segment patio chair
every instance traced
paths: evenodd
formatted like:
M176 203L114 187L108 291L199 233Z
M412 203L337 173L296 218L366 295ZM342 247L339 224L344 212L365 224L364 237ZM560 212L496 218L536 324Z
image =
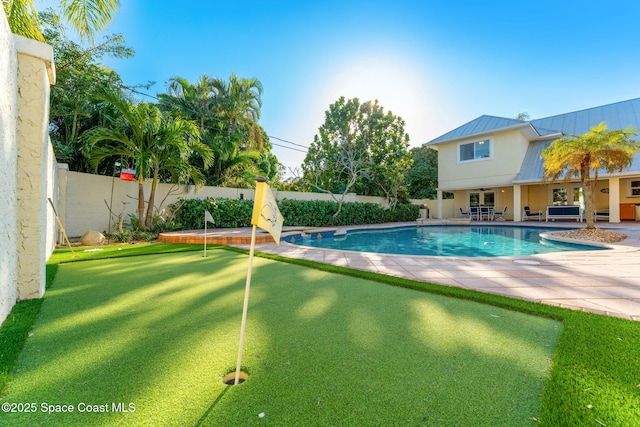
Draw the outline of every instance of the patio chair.
M470 210L470 218L473 220L480 220L480 207L471 207Z
M470 209L466 209L464 210L461 208L459 208L460 215L464 218L471 218L471 213Z
M531 210L529 206L525 206L523 209L523 214L522 221L529 220L529 218L537 218L539 222L542 218L542 212L541 210L537 210L537 212Z
M494 212L493 208L489 207L480 207L478 220L481 220L485 219L489 221L493 220L493 216Z
M499 210L494 212L494 219L498 221L505 221L504 215L505 217L507 210L507 206L505 206L502 210L502 211ZM497 217L495 217L496 216L497 214Z

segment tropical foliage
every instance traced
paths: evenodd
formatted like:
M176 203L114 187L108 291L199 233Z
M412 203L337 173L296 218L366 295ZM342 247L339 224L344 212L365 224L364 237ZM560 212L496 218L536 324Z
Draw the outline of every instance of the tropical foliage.
M271 146L265 131L258 123L260 116L262 86L259 80L254 78L239 78L233 73L228 81L203 74L194 85L181 77L172 78L167 85L167 93L159 95L160 107L174 115L195 122L202 136L202 141L215 153L212 166L204 170L207 185L249 187L253 185L255 175L262 175L271 180L278 172L278 161L270 152Z
M640 151L640 141L630 138L637 134L637 130L629 127L621 130L619 129L608 131L606 123L603 122L593 127L590 131L581 135L567 135L554 141L543 151L542 156L544 161L545 177L554 181L564 176L564 179L579 178L585 194L585 211L587 223L587 228L594 229L594 203L595 183L598 178L599 171L610 173L621 171L632 164L635 152ZM590 174L594 170L594 177Z
M390 112L385 113L383 108L377 101L361 103L357 98L347 100L342 96L325 113L325 120L309 149L303 164L304 179L314 190L332 194L340 194L335 199L338 204L338 214L346 193L353 191L365 195L384 195L393 207L404 194L404 175L411 163L411 158L407 150L409 143L409 137L404 131L404 121Z
M225 186L252 187L255 175L267 176L272 182L280 176L278 159L271 153L271 146L265 131L258 123L260 116L262 85L257 79L238 78L235 74L226 80L203 75L194 85L184 79L174 78L167 84L167 93L158 95L157 104L133 102L141 114L157 115L154 109L162 113L162 121L194 125L207 151L203 157L200 150L189 150L189 154L178 156L155 150L157 160L168 156L167 165L160 167L157 173L148 173L143 169L139 179L150 179L152 184L151 197L157 182L186 182ZM125 86L117 73L101 64L103 57L126 58L134 54L132 49L126 46L121 34L106 36L101 44L86 47L67 36L65 26L59 15L48 9L40 15L41 29L46 41L52 45L56 59L57 83L51 88L50 133L58 161L69 164L70 170L111 175L115 172L113 162L122 160L131 166L138 163L124 153L116 154L113 150L115 142L102 142L95 147L96 135L109 129L117 133L118 116L124 117L115 104L105 99L105 94L117 94L123 98L135 94L144 94L139 88L149 89L151 85ZM189 171L177 173L176 164L170 164L177 158L188 159ZM153 214L153 199L151 209L147 209L143 226L149 227L149 216Z
M111 21L119 8L120 0L60 0L60 7L65 19L85 41L93 41L97 32L104 30ZM12 32L25 37L45 42L45 37L41 31L39 18L33 0L2 0L3 6Z
M413 161L411 166L405 173L408 194L410 198L419 199L435 199L437 195L438 179L438 154L436 150L426 147L416 147L409 150Z
M40 14L42 31L48 43L52 45L56 62L56 84L51 87L50 126L50 135L58 162L68 163L70 170L84 172L92 170L89 160L81 149L81 135L86 131L96 126L103 126L105 116L109 114L104 103L96 101L97 92L113 88L124 87L120 77L115 71L101 65L99 61L106 57L119 58L127 58L133 56L133 50L125 45L123 37L119 34L107 36L101 44L87 48L71 40L66 33L59 16L50 11ZM110 167L99 171L110 175L113 171Z
M193 183L197 185L204 183L204 177L200 169L190 161L195 154L201 159L205 168L209 166L213 158L211 150L200 141L200 134L197 127L192 122L166 114L153 104L132 102L120 92L107 90L100 93L97 97L115 110L115 114L106 117L106 125L94 128L86 132L83 137L86 142L85 146L95 170L104 161L111 165L116 160L128 161L135 170L138 187L138 227L150 227L153 214L156 187L159 180L181 183ZM145 216L144 191L143 184L149 177L152 181L150 193Z

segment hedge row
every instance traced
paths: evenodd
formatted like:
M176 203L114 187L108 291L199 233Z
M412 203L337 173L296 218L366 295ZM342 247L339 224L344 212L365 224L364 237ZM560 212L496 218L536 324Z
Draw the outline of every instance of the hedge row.
M278 203L280 211L284 218L284 226L310 226L314 227L381 223L401 221L414 221L419 215L419 206L409 204L397 205L395 209L386 209L376 204L347 202L343 203L341 211L337 217L332 216L338 209L338 203L331 201L303 201L284 199ZM253 200L242 200L209 197L205 199L181 199L168 207L174 214L173 220L180 230L204 229L204 213L207 209L211 214L217 228L233 228L250 226L253 204Z

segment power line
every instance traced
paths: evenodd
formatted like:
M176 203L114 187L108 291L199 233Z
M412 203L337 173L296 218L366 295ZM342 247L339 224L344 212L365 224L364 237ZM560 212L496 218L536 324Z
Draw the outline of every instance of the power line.
M309 147L299 144L286 140L274 136L266 135L270 138L274 139L297 146L307 149Z
M306 154L308 152L306 151L295 148L286 146L272 142L271 141L271 145L277 146L280 147L285 148L296 151L301 152Z

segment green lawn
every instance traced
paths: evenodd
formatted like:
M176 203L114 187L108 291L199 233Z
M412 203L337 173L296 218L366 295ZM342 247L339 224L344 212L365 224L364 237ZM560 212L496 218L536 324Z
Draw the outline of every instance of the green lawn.
M640 323L478 293L306 262L261 258L255 260L243 364L250 377L241 386L225 386L221 378L235 367L247 259L243 252L211 249L206 259L191 246L139 246L77 254L74 261L90 258L119 258L60 264L18 362L0 358L4 370L15 368L1 402L26 404L36 413L2 414L1 425L177 425L209 426L228 425L470 425L479 426L512 425L636 425L640 419ZM0 331L0 345L21 348L20 330L26 334L37 309L20 302ZM70 257L58 250L49 269L54 273L56 263ZM125 257L166 250L176 253ZM46 407L74 412L45 413Z

